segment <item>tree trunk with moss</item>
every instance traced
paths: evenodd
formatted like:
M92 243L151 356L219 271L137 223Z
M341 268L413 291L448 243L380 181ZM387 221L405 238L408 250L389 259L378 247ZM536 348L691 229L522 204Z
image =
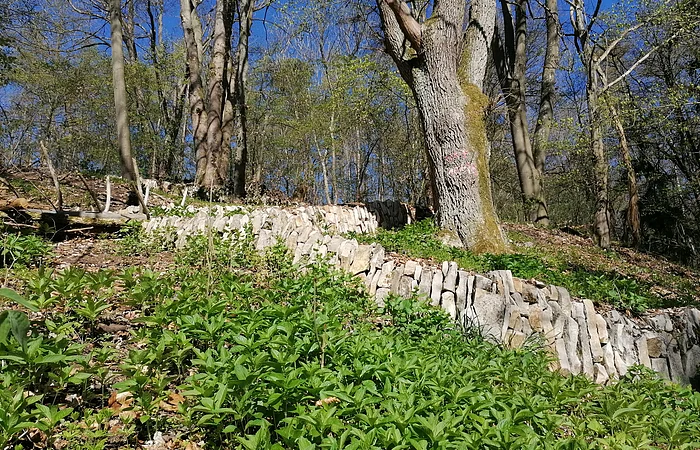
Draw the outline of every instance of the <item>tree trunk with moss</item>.
M396 63L403 78L412 90L420 114L428 156L434 168L434 178L438 199L438 222L440 226L456 233L467 248L477 251L500 252L507 247L496 216L491 197L488 163L488 143L486 135L484 109L488 102L481 89L485 64L474 64L474 61L486 61L489 41L488 30L493 30L494 6L492 1L477 0L473 2L470 16L465 15L465 2L457 0L444 0L433 5L432 17L419 24L406 4L398 0L378 0L387 49ZM464 35L465 19L469 25Z

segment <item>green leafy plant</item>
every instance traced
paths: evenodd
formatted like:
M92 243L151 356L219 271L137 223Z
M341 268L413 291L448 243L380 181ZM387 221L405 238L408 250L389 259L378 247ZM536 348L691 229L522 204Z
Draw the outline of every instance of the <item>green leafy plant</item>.
M2 232L0 235L0 267L11 267L15 265L21 265L25 266L34 265L39 265L51 254L52 248L50 244L39 236L29 234L25 235L21 234Z

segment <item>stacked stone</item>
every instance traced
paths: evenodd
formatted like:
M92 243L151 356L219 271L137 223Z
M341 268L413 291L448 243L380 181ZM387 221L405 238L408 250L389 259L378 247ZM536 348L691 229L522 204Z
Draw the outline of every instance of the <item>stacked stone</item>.
M366 208L375 216L376 216L380 227L388 229L399 228L407 224L412 223L412 214L407 205L395 200L386 200L382 201L372 201L365 204Z
M685 384L698 375L700 360L700 311L690 308L657 314L634 320L617 311L597 312L591 300L573 300L566 289L514 278L510 271L494 271L483 276L461 271L456 262L443 262L440 266L388 258L382 245L361 245L355 240L336 235L346 231L366 232L378 222L366 208L327 206L286 209L274 207L250 211L237 207L221 207L189 211L192 217L158 217L145 224L146 231L172 232L177 247L185 244L187 236L212 230L228 235L245 232L249 225L254 237L255 248L261 251L282 240L293 254L295 264L322 258L362 279L371 294L382 307L388 295L393 294L408 298L415 294L442 308L456 321L466 327L478 327L484 337L518 348L536 337L556 359L555 369L565 374L583 374L599 383L605 383L626 374L631 365L640 364L652 369L668 379Z
M378 227L378 220L363 206L345 207L341 206L301 207L290 209L271 207L248 211L245 207L229 206L218 206L211 208L197 208L190 206L186 209L187 217L172 216L156 217L145 223L144 228L148 232L173 230L175 243L177 248L184 246L188 236L202 233L208 230L214 230L227 235L233 232L243 232L247 224L251 223L256 236L263 230L271 231L276 227L273 234L280 235L293 222L295 227L306 225L315 227L327 233L344 233L348 232L369 233L376 231ZM266 239L270 233L263 233Z

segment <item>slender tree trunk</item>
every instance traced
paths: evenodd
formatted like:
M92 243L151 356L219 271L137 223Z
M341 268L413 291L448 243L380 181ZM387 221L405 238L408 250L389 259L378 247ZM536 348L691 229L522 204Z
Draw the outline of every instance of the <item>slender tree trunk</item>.
M110 20L113 87L115 106L117 135L121 162L122 176L132 181L136 181L135 168L133 164L130 137L127 102L127 96L124 69L124 57L122 45L123 41L122 32L121 9L121 0L110 0Z
M533 140L533 153L535 161L535 166L540 175L540 191L544 201L544 185L545 163L553 119L553 109L556 92L556 84L555 79L556 71L559 65L559 22L557 0L546 0L545 5L547 40L541 80L539 112ZM545 201L537 207L536 215L539 223L545 226L549 224L548 210Z
M205 103L205 95L202 77L201 23L191 0L181 0L181 20L183 28L186 49L188 84L188 96L196 167L195 184L201 186L206 172L208 156L207 145L207 125L208 121Z
M507 0L501 0L503 14L504 36L502 43L498 36L494 40L494 58L502 90L506 101L511 132L511 138L516 160L516 166L520 184L525 214L530 222L541 224L548 223L547 210L542 188L541 173L536 164L529 133L526 99L526 72L527 54L526 49L528 0L518 0L515 5L515 22L511 13L510 4Z
M597 244L602 248L609 248L611 243L608 191L608 163L603 142L601 108L598 87L598 76L594 68L589 73L589 80L586 93L589 114L590 140L591 152L593 159L593 167L596 198L594 229ZM591 65L595 66L596 62L593 60Z
M239 39L236 54L236 79L234 91L235 114L236 120L236 148L233 166L233 192L236 197L244 198L246 194L245 183L245 178L248 161L248 144L247 113L246 92L248 84L249 54L249 39L251 31L254 4L252 0L238 0L239 28Z
M570 13L577 51L587 77L586 96L590 145L590 152L592 160L596 201L595 205L594 230L597 245L603 248L609 248L611 243L610 223L608 193L608 163L603 142L601 109L600 101L599 58L595 53L594 43L590 39L590 28L586 21L586 15L583 0L573 0L570 4Z
M638 189L635 171L632 164L632 160L628 142L622 121L615 105L609 104L612 120L618 134L620 142L620 148L625 168L627 172L628 192L629 197L626 221L631 234L631 246L638 247L641 242L641 225L639 209L638 205L639 201Z
M428 156L434 165L439 208L438 221L441 226L457 233L465 246L476 251L504 251L505 243L491 200L488 161L488 142L486 136L484 111L488 104L488 98L482 93L484 65L480 67L474 61L486 60L491 37L481 38L476 32L473 38L462 39L463 22L465 17L465 3L458 0L445 0L436 4L431 18L421 25L413 19L406 4L397 0L378 0L387 46L403 78L411 88L420 114ZM484 27L492 26L495 11L490 15L488 1L473 1L470 28L477 25L481 34ZM478 23L479 17L490 16L491 22ZM410 41L412 51L405 52L404 40Z
M115 103L116 123L117 133L121 164L122 176L131 181L132 186L136 193L143 212L148 216L148 211L138 184L139 182L138 169L132 154L130 136L124 68L124 57L122 45L123 41L121 14L121 0L110 0L110 21L113 85Z

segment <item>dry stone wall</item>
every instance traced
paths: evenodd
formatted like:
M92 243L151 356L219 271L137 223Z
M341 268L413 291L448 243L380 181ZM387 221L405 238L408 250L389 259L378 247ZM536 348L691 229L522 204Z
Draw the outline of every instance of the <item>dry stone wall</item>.
M376 231L380 221L365 207L320 206L285 209L274 207L253 210L237 207L218 207L211 209L190 209L187 217L174 216L155 218L144 224L146 231L170 234L177 247L184 246L188 235L213 231L227 234L253 232L256 249L263 250L282 239L294 255L294 262L323 258L360 278L381 307L390 293L409 298L415 291L435 306L440 306L457 322L468 327L478 327L485 336L509 346L520 347L533 340L542 343L555 358L555 369L565 374L583 374L601 384L624 375L632 365L640 364L652 369L667 379L685 384L697 379L700 362L700 310L693 308L674 309L638 318L613 310L598 310L589 299L572 299L565 288L514 278L510 271L496 271L481 275L462 270L453 262L432 265L422 261L401 261L388 255L380 244L364 245L340 235L347 232L365 233Z

